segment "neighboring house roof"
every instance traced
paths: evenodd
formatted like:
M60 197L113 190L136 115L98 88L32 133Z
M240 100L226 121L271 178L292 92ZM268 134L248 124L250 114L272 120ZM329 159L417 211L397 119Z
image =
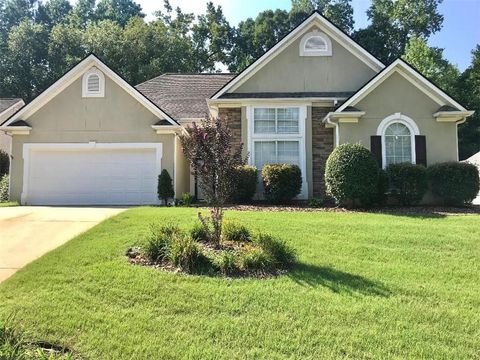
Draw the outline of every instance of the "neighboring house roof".
M446 110L449 111L459 111L468 112L465 108L440 88L426 78L408 63L399 58L392 63L380 72L341 105L336 111L339 112L344 111L349 107L355 105L367 96L372 91L393 74L398 73L401 75L441 106L446 106L455 110Z
M28 104L15 113L2 124L3 127L9 126L16 121L26 118L38 110L85 73L85 71L94 66L96 67L139 102L155 115L159 117L164 118L172 125L179 125L169 114L159 107L105 64L93 53L86 57L66 73L52 85L44 91Z
M281 51L302 35L302 32L310 26L317 25L329 36L333 38L361 60L368 66L377 72L385 68L384 64L369 52L357 43L347 34L340 29L318 11L314 11L311 15L295 28L276 44L229 82L215 93L211 98L217 99L227 92L232 92L274 58Z
M480 167L480 152L478 152L467 159L463 161L468 162L477 166Z
M18 103L21 102L23 103L23 100L20 98L0 98L0 114L7 110Z
M191 74L167 73L135 86L140 91L158 106L164 109L176 119L194 119L207 117L209 113L208 106L206 100L233 78L235 74L218 74L214 73L204 74Z
M351 96L354 92L258 92L254 93L225 93L218 98L223 99L253 99L257 98L261 99L266 98L336 98L347 98Z

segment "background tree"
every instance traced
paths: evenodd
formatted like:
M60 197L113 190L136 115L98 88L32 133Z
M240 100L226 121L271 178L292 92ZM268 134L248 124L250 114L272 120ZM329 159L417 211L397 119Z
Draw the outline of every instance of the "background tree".
M447 92L453 92L455 90L460 72L456 66L451 64L449 61L443 58L443 49L436 47L429 47L424 39L414 35L409 41L406 47L405 54L401 57L418 70L430 80Z
M358 30L354 34L354 39L377 57L384 63L389 64L402 55L408 42L411 37L416 36L425 39L441 29L443 21L443 17L438 10L438 6L443 0L373 0L371 5L367 12L367 16L371 23L366 28Z
M184 153L189 162L193 173L199 179L199 186L206 200L211 207L211 215L210 219L205 218L199 212L199 219L207 230L209 228L208 223L211 222L213 227L213 231L211 235L211 240L216 244L220 244L223 217L224 213L223 207L225 203L231 196L234 188L235 171L237 167L245 164L247 160L242 158L242 154L243 144L234 149L232 135L225 120L218 119L206 119L201 122L200 126L194 123L193 126L188 128L188 135L183 135L180 137Z
M472 54L472 63L463 73L458 80L457 85L457 96L459 101L469 110L475 110L474 115L467 119L465 123L459 126L459 153L460 159L465 159L480 151L480 45L477 45Z
M351 5L351 0L292 0L292 5L291 16L294 23L299 24L307 16L314 11L318 10L325 16L344 31L350 34L353 30L354 23L353 14L353 8Z

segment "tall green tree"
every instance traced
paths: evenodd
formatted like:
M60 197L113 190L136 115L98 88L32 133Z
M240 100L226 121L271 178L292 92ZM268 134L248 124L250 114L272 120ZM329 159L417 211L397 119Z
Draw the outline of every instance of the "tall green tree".
M298 23L315 10L319 11L337 26L349 34L353 31L354 22L353 15L353 8L351 5L351 0L292 0L292 5L291 16L294 23Z
M415 36L426 39L432 34L440 30L443 22L443 17L438 10L438 6L443 0L373 0L371 5L367 12L367 15L371 23L368 27L359 30L354 33L354 38L363 46L386 64L390 63L403 54L410 38Z
M49 0L45 3L39 3L36 17L37 21L46 25L50 28L57 24L64 22L72 10L72 6L68 0Z
M450 93L455 91L458 79L460 75L458 68L443 57L443 49L436 47L429 47L424 39L414 35L409 41L406 47L405 54L401 57L413 66L429 79L446 91Z
M459 153L460 159L465 159L480 151L480 43L472 52L472 63L462 74L458 80L457 87L457 96L459 101L469 110L475 110L475 114L471 117L467 119L466 123L459 126Z
M111 20L117 23L122 27L126 25L129 19L133 17L144 17L141 6L132 0L100 0L97 5L95 12L95 17L100 20Z

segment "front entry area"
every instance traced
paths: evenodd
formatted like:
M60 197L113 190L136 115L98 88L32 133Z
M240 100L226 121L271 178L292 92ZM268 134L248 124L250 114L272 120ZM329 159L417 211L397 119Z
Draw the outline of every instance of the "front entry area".
M161 170L162 144L156 143L133 144L129 143L89 143L85 144L24 144L24 180L22 198L22 204L27 205L130 205L157 204L157 178Z

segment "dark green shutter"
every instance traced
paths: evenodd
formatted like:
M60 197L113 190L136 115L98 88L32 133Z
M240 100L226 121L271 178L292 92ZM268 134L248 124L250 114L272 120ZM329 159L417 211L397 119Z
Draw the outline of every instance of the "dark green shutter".
M426 137L423 135L416 135L415 138L416 161L416 164L418 164L422 165L426 167L427 165L426 144Z
M381 136L375 135L376 136L371 136L371 140L370 149L380 168L382 168L382 153Z

